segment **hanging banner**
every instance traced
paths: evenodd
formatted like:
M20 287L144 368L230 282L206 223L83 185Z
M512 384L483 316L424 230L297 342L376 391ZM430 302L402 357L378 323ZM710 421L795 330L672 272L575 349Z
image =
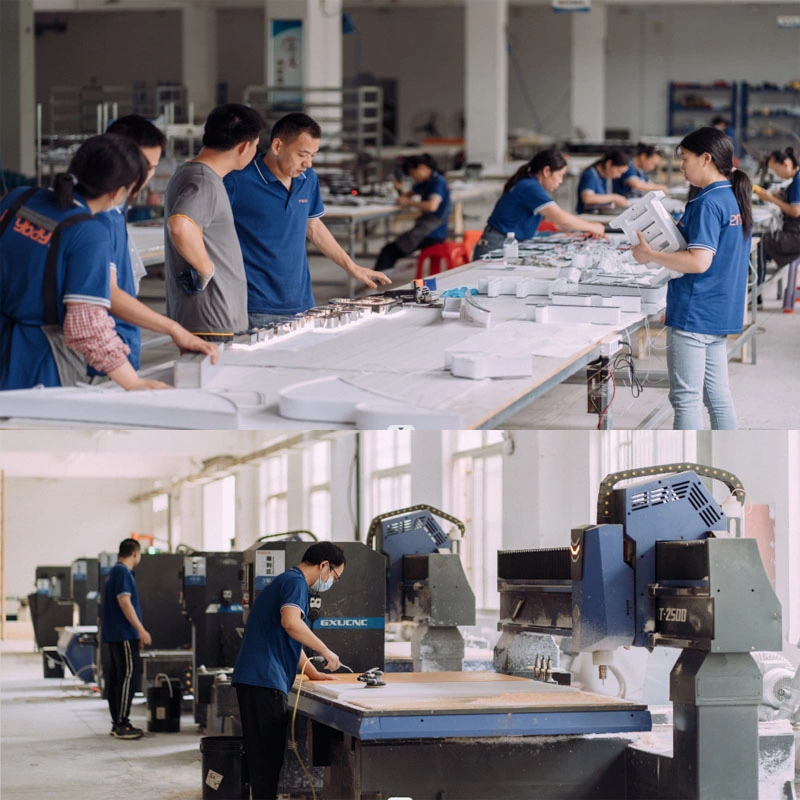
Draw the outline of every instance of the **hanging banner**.
M301 103L303 99L301 93L296 90L303 86L302 51L302 20L272 20L271 29L271 38L270 83L272 87L291 87L296 91L276 92L272 98L272 102Z

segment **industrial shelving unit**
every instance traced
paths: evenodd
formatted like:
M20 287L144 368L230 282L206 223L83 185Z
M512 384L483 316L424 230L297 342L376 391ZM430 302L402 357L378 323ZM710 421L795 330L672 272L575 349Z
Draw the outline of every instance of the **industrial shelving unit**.
M709 125L714 116L725 116L736 131L737 128L737 100L738 88L736 83L721 82L710 84L671 82L669 86L668 109L668 136L681 136L704 125Z
M780 87L774 84L754 84L743 82L741 86L741 127L743 140L759 149L775 149L783 145L793 145L797 147L800 142L800 88Z

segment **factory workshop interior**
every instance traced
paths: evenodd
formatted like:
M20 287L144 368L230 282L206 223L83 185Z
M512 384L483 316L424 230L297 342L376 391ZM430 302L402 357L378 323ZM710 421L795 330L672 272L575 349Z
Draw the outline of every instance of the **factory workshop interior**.
M509 798L796 798L796 740L800 727L800 436L797 431L409 431L204 432L85 429L0 432L1 563L0 790L4 799L103 800L118 793L162 800L249 797L247 761L232 671L248 619L279 574L303 561L311 588L309 624L340 665L332 681L298 676L288 695L289 727L278 798L505 800ZM149 633L130 711L130 736L109 736L109 704L102 694L109 667L97 636L109 596L104 591L121 542L133 539L142 550L134 570L142 623ZM307 566L307 548L341 546L343 563Z
M13 321L7 376L0 369L0 416L5 427L104 426L204 429L384 429L397 423L427 429L794 429L797 420L800 248L800 4L794 0L83 0L0 0L0 167L6 230L0 244L0 315ZM100 194L89 209L112 228L114 286L102 263L75 289L63 283L61 303L43 310L37 279L21 281L18 263L43 272L48 221L73 214L103 170L95 156L110 136L138 144L150 168L145 178ZM89 362L77 379L57 371L44 334L19 332L42 324L46 311L69 326L68 346ZM673 415L676 388L687 384L698 398L697 357L708 350L711 409ZM88 313L102 330L114 318L115 332L80 339L72 320ZM67 211L44 208L54 195L23 197L31 184L58 190ZM722 223L710 234L703 226L706 212ZM227 113L242 123L225 139ZM203 192L191 196L182 186L195 178ZM279 183L299 196L289 204Z

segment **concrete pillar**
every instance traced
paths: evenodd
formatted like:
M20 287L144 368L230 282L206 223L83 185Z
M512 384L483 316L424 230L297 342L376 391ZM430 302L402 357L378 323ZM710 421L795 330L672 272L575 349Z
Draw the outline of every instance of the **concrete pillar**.
M217 63L217 15L216 8L192 4L184 7L182 11L182 82L187 87L188 102L194 105L195 120L202 122L216 104L216 86L218 74Z
M357 433L336 437L332 443L331 470L331 523L332 541L347 541L355 539L356 522L354 518L356 506L356 478L354 470L354 460L356 452Z
M34 33L33 0L1 0L0 5L0 106L2 117L0 128L0 148L5 169L31 176L35 175L35 114Z
M592 505L598 487L590 485L592 449L592 438L583 431L513 431L503 457L503 549L525 549L547 547L568 547L571 527L593 522Z
M573 13L571 23L572 32L571 51L571 100L570 111L571 131L573 136L599 142L604 139L605 121L605 69L607 26L607 9L604 3L595 0L589 13Z
M446 467L443 456L443 433L433 434L423 432L413 431L411 441L411 491L412 503L422 503L434 506L450 514L452 510L446 507L443 480ZM439 521L446 531L451 524L439 519Z
M259 464L251 464L239 468L236 472L236 528L234 550L244 550L251 546L261 534L261 511L259 477Z
M203 503L202 486L183 486L178 495L173 497L173 501L171 505L172 521L172 544L173 548L179 544L184 544L196 549L203 549Z
M468 161L482 163L488 167L503 165L506 159L508 120L508 59L506 37L508 14L507 0L465 0L466 20L465 49L466 56L465 125L466 151Z
M342 26L341 0L265 0L265 84L270 87L282 85L305 87L315 89L340 89L343 81ZM303 97L306 112L320 123L327 144L331 144L331 137L336 137L341 129L341 112L326 105L343 101L340 92L307 93ZM295 20L301 24L289 33L292 43L282 40L274 25ZM314 107L315 102L325 105Z

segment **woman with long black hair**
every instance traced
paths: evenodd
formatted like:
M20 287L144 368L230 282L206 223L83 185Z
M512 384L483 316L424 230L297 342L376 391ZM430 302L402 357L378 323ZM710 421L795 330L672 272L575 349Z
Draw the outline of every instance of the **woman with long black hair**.
M543 219L563 229L587 232L600 236L604 235L604 228L602 224L585 220L560 208L551 195L562 183L566 170L567 163L562 153L555 148L537 152L532 159L517 170L505 184L502 195L494 207L481 238L473 249L472 259L477 259L486 253L501 247L508 233L513 232L518 241L529 239L535 235Z
M788 147L784 150L777 150L770 153L767 164L768 168L782 180L792 179L786 189L777 193L770 193L760 187L754 187L754 191L761 200L775 205L783 212L783 225L780 231L766 233L763 239L764 252L767 257L773 259L779 268L791 263L784 296L783 309L785 313L793 313L797 291L797 263L800 258L800 163L792 147Z
M701 190L688 204L678 226L687 242L686 251L666 253L653 250L640 232L640 244L632 249L638 263L654 262L684 275L669 282L666 308L667 344L667 361L670 384L669 398L675 413L673 429L689 430L702 428L702 405L708 408L712 429L736 429L737 420L728 382L726 336L742 331L750 253L752 221L751 195L752 185L748 175L733 168L733 144L723 131L705 126L684 137L679 146L683 174L690 184Z
M110 313L110 269L112 250L108 230L92 215L120 205L146 181L148 166L135 142L110 134L88 138L73 156L67 173L56 176L52 189L19 188L0 200L0 389L25 389L37 386L67 386L86 379L86 364L106 374L126 389L168 388L166 384L140 378L127 358L130 349L118 336Z
M580 177L577 192L577 205L576 212L580 214L599 210L610 206L624 208L629 204L626 197L613 191L612 185L614 181L622 177L626 172L629 166L629 159L621 149L612 149L584 170Z

